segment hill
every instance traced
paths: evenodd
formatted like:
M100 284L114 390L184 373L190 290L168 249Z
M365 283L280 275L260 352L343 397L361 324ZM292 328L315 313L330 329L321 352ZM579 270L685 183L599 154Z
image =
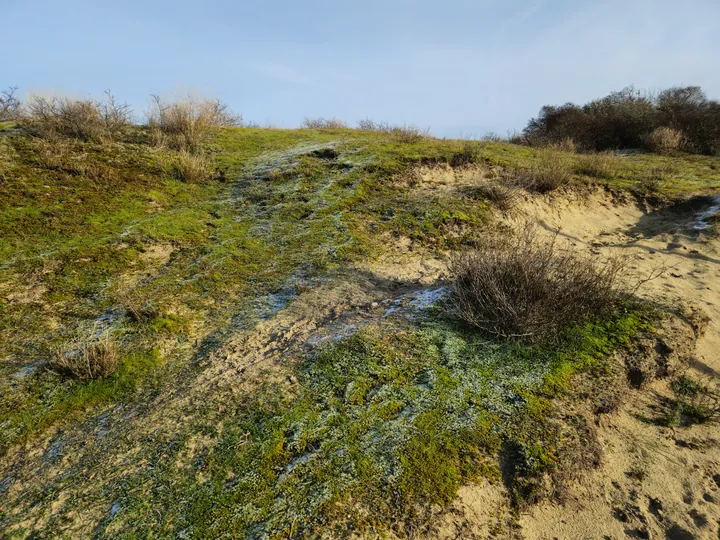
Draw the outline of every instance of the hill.
M234 537L357 535L543 535L557 523L558 501L586 500L581 522L566 525L568 536L597 527L609 531L689 531L701 535L717 527L718 452L716 444L717 378L718 244L713 223L720 186L720 159L714 156L633 152L577 154L560 146L536 148L504 142L440 140L403 128L282 130L238 127L209 127L193 147L158 139L153 126L125 126L112 136L70 136L11 121L0 124L0 243L0 528L7 536ZM466 274L484 263L497 284L500 274L511 283L492 298L491 314L475 295L470 306L458 302ZM519 314L517 296L499 313L497 299L521 290L529 308ZM462 254L481 254L468 270L461 263ZM580 293L567 277L588 279ZM698 465L691 473L676 460Z

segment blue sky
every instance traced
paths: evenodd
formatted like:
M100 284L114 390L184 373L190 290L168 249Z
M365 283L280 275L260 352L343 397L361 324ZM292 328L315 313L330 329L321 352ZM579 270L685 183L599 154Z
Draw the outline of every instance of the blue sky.
M0 86L16 85L24 92L60 92L75 96L100 96L107 87L141 114L151 92L166 95L190 90L222 98L247 120L285 127L298 126L304 117L338 117L353 123L362 118L428 127L438 136L480 136L489 131L505 134L508 129L521 129L544 103L584 102L631 84L651 90L678 84L700 84L711 97L720 99L720 0L445 0L283 1L179 0L0 0L4 49Z

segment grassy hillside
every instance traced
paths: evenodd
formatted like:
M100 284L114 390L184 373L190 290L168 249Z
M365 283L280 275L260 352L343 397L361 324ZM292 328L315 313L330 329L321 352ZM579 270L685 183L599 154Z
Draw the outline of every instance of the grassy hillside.
M500 479L497 455L510 452L516 458L514 488L518 500L533 499L537 473L555 468L565 448L583 433L567 433L552 399L570 392L569 377L588 368L613 373L608 355L638 335L651 333L658 314L646 306L628 301L617 313L568 329L554 345L493 342L461 325L441 302L405 321L380 317L356 335L316 349L290 343L291 357L247 379L239 375L236 392L203 386L224 357L228 345L316 290L368 278L388 296L394 287L405 293L409 283L384 284L359 270L404 242L421 259L468 248L485 235L502 201L478 184L557 175L571 184L597 183L642 197L679 198L720 188L720 159L698 155L581 154L501 143L446 140L349 129L289 130L218 128L204 143L203 155L213 163L203 175L187 175L187 155L153 143L148 128L134 127L115 142L94 142L36 136L10 122L0 125L0 449L3 456L1 493L10 489L13 501L0 503L0 528L23 537L31 529L133 536L295 535L327 530L385 530L398 523L417 524L431 504L450 502L460 484L479 476ZM119 367L107 377L81 381L53 368L53 357L73 355L101 335L111 341ZM427 189L417 168L448 166L478 177L476 184ZM22 484L17 463L31 448L38 448L39 485ZM62 456L80 455L59 466L53 448ZM330 300L321 298L317 310L324 313ZM26 519L30 514L44 517L32 526Z

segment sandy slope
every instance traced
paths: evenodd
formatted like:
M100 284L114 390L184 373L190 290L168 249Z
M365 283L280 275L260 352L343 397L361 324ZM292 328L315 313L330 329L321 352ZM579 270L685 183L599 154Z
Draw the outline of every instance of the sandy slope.
M603 417L598 428L598 436L604 448L603 464L599 470L590 472L586 482L573 488L570 501L563 505L549 502L535 506L520 518L519 528L509 527L504 490L498 486L480 485L463 488L450 513L439 520L430 535L449 537L487 537L492 530L498 536L534 539L569 538L720 538L720 429L716 424L672 429L662 427L642 419L657 417L661 398L670 396L667 380L658 380L642 390L632 390L619 413ZM643 279L666 267L661 276L643 285L639 295L659 300L696 320L701 310L711 318L707 328L698 341L696 353L691 360L690 374L702 377L720 376L720 242L693 230L698 216L708 206L708 202L655 211L641 207L631 200L614 200L608 193L592 192L526 200L510 223L515 224L529 217L551 234L560 229L559 244L588 252L599 258L627 256L636 279Z

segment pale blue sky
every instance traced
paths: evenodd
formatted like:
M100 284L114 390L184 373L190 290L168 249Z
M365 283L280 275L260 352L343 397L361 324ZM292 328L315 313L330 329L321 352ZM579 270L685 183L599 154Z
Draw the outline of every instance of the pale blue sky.
M322 0L293 1L169 0L0 0L4 50L0 86L18 85L22 92L61 92L77 96L100 96L107 87L142 113L152 92L167 95L184 88L220 97L247 120L285 127L298 126L304 117L335 116L353 123L364 118L429 127L439 136L479 136L490 130L504 135L508 129L521 129L544 103L583 102L631 84L650 90L678 84L701 85L711 97L720 98L720 0L368 0L357 2Z

